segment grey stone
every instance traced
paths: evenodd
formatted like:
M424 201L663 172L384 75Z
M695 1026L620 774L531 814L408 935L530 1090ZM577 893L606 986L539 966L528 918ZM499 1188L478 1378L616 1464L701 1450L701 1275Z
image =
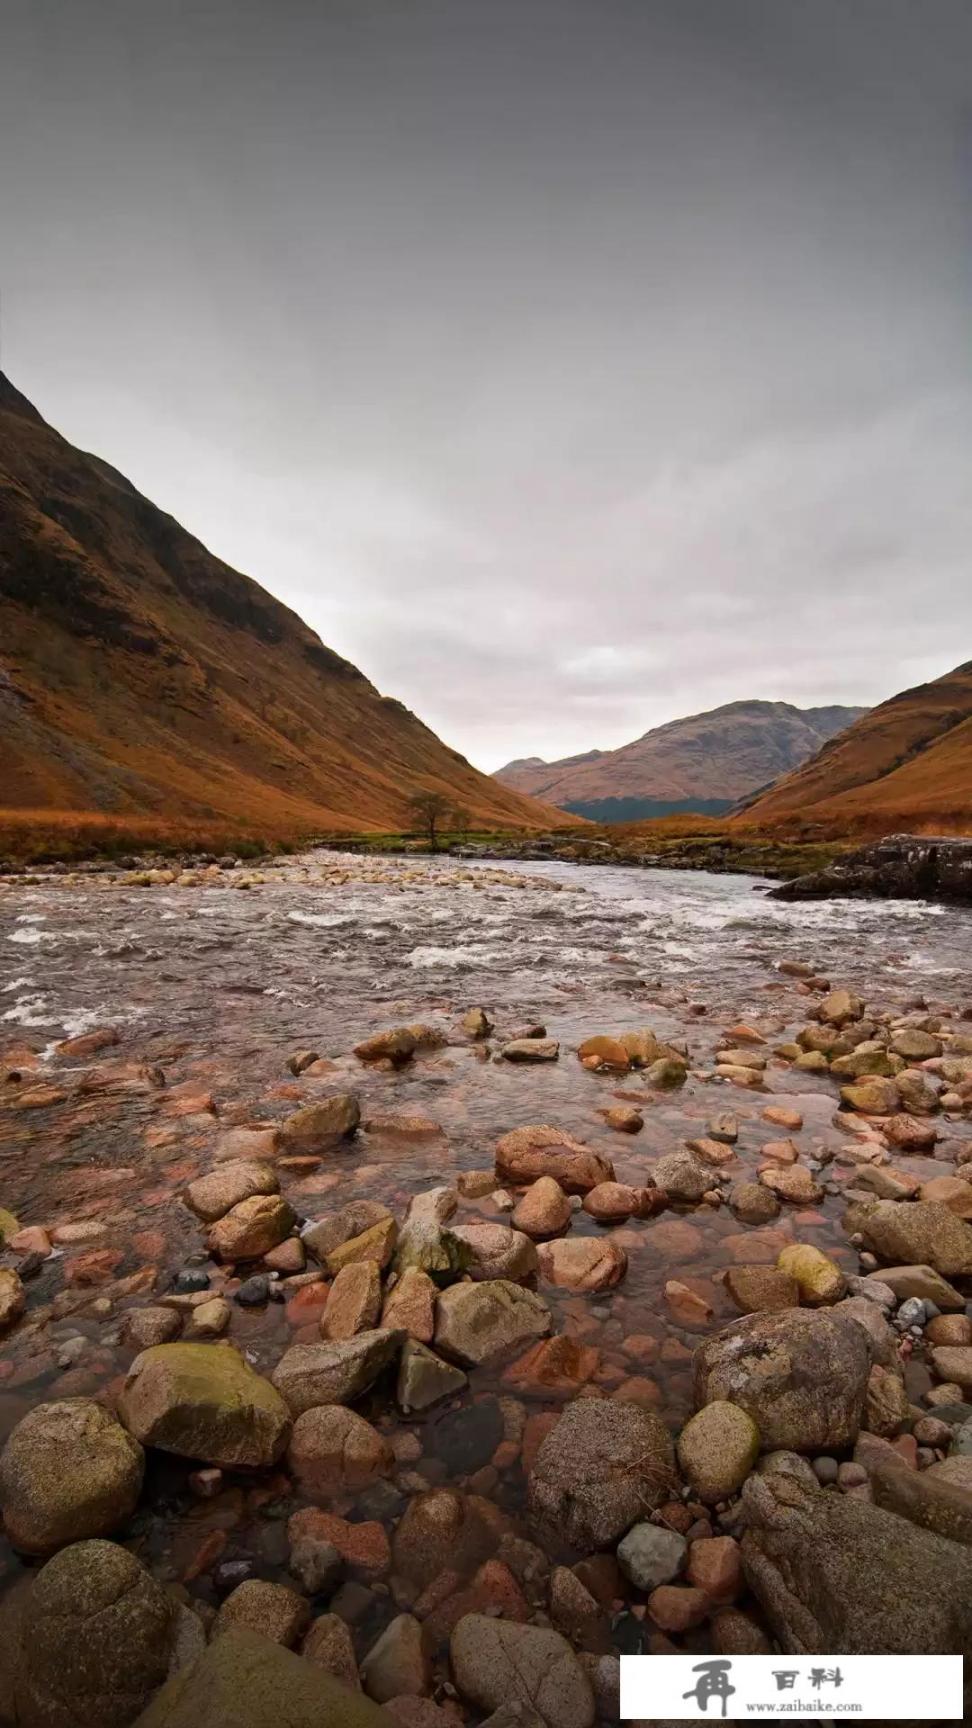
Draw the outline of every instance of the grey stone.
M465 1367L491 1365L508 1357L551 1331L552 1315L544 1298L506 1280L492 1280L487 1282L457 1284L442 1292L437 1301L434 1341L436 1348Z
M395 1360L406 1337L403 1331L370 1330L345 1340L291 1346L281 1359L272 1376L272 1382L295 1416L318 1405L351 1403L369 1389L381 1373Z
M97 1723L99 1728L127 1728L167 1676L174 1649L178 1618L176 1604L133 1555L110 1541L85 1541L65 1548L40 1571L27 1600L22 1627L22 1647L16 1679L17 1721L21 1728L79 1728L80 1724Z
M454 1678L462 1696L482 1710L494 1710L518 1701L536 1713L547 1728L591 1728L596 1717L593 1690L568 1641L553 1629L513 1623L473 1613L460 1620L451 1635L450 1656Z
M428 1348L415 1340L406 1339L402 1349L396 1392L396 1401L403 1412L421 1411L461 1390L467 1383L467 1375L454 1365L444 1361Z
M142 1448L106 1409L87 1399L70 1399L34 1407L13 1429L0 1459L0 1499L6 1536L14 1547L29 1554L46 1555L69 1543L110 1534L129 1518L137 1503L145 1470Z
M972 1655L972 1556L959 1544L919 1528L879 1506L855 1497L806 1487L789 1477L751 1477L743 1492L745 1528L741 1553L747 1582L760 1601L773 1632L784 1650L809 1653L946 1653Z
M617 1559L625 1576L639 1589L648 1592L661 1585L670 1583L681 1573L686 1560L688 1545L684 1537L669 1529L643 1521L634 1525L621 1542L617 1550Z
M639 1519L670 1495L674 1482L674 1451L668 1429L653 1413L618 1400L581 1399L568 1405L540 1447L528 1480L528 1502L532 1521L540 1536L588 1551L612 1545Z
M860 1428L871 1358L866 1332L855 1320L824 1310L793 1309L747 1316L700 1346L695 1355L695 1399L700 1406L719 1398L740 1405L757 1423L763 1448L817 1452L852 1445Z

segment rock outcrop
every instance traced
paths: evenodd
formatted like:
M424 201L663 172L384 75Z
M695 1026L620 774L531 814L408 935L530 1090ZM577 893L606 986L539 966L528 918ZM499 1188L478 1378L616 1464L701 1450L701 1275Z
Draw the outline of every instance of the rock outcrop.
M789 901L842 897L871 897L938 900L965 903L972 901L972 839L895 834L838 860L822 870L802 875L773 889L770 897Z
M741 1553L747 1582L760 1601L774 1633L784 1649L796 1652L897 1653L960 1653L972 1657L972 1556L967 1549L864 1500L810 1488L788 1475L751 1476L743 1491L745 1527Z

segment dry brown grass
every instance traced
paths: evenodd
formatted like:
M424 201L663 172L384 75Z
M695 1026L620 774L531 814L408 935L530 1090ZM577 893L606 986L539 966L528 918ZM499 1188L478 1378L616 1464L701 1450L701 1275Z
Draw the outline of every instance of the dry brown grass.
M302 835L282 835L247 825L195 823L149 817L116 818L100 812L0 809L0 857L20 864L78 860L95 856L116 857L129 853L203 853L249 855L283 849L300 842Z

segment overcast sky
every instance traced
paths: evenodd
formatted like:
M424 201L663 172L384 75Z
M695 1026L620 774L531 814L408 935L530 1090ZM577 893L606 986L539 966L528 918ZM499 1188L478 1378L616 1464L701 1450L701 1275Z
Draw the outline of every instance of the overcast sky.
M870 703L972 656L972 5L964 0L33 0L0 0L0 256L4 369L71 440L104 456L219 553L297 609L337 649L482 766L619 744L664 720L743 696Z

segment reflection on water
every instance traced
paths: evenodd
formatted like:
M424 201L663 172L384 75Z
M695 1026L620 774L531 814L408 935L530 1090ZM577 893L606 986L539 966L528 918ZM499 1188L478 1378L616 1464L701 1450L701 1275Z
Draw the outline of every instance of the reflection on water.
M779 974L779 961L803 960L880 1008L899 1008L924 992L932 1006L964 1007L972 961L972 914L929 905L847 902L777 905L754 878L544 864L511 868L317 855L290 862L243 892L231 873L206 886L126 887L97 879L0 885L0 1074L16 1070L0 1091L0 1203L26 1224L92 1223L91 1242L61 1249L30 1285L28 1317L0 1351L0 1436L36 1401L101 1390L126 1370L134 1352L122 1342L122 1310L146 1295L115 1297L109 1316L65 1302L65 1270L78 1253L107 1250L116 1280L156 1267L157 1288L201 1246L200 1230L177 1197L184 1183L210 1167L221 1136L236 1126L279 1119L297 1104L353 1085L374 1128L283 1187L301 1216L318 1217L356 1197L377 1197L401 1214L415 1190L491 1164L496 1137L525 1122L558 1123L613 1159L619 1180L639 1183L656 1160L729 1105L741 1119L736 1177L756 1170L760 1148L781 1132L761 1119L767 1097L703 1079L724 1028L745 1020L779 1043L805 1020L810 1001L797 979ZM818 1210L784 1213L770 1227L746 1229L724 1208L701 1207L619 1227L630 1270L616 1290L591 1298L546 1291L561 1329L600 1350L594 1384L609 1393L625 1387L678 1426L691 1407L690 1354L700 1335L674 1314L663 1287L675 1276L712 1306L707 1331L735 1315L717 1275L731 1263L773 1262L781 1244L799 1234L856 1266L840 1224L840 1195L829 1192ZM209 1594L211 1565L192 1571L204 1540L213 1556L253 1558L261 1575L276 1576L287 1556L279 1510L296 1504L285 1474L256 1492L241 1481L202 1505L187 1491L188 1465L154 1458L137 1527L158 1568ZM383 1390L363 1410L389 1431L419 1434L412 1481L468 1480L514 1514L522 1501L520 1464L493 1468L496 1422L514 1423L510 1395L532 1415L557 1405L549 1390L515 1384L502 1372L472 1375L462 1444L451 1405L417 1425L398 1421ZM682 1093L651 1096L636 1073L620 1082L584 1071L571 1050L586 1035L646 1025L688 1039L695 1074ZM828 1158L832 1188L848 1180L847 1137L834 1127L835 1084L771 1063L766 1083L802 1112L801 1154ZM482 1004L496 1021L498 1036L539 1020L562 1042L559 1063L524 1068L485 1058L456 1031L463 1011ZM350 1047L383 1025L431 1020L455 1034L452 1043L397 1073L361 1069ZM232 1336L261 1368L272 1368L294 1332L283 1303L233 1311ZM645 1103L645 1128L636 1138L609 1132L600 1112L620 1095ZM110 1025L122 1042L82 1060L56 1055L57 1041ZM344 1510L394 1521L404 1503L399 1488L348 1500ZM326 1073L292 1080L285 1058L302 1046L331 1061ZM426 1117L440 1130L422 1135L396 1130L389 1118ZM466 1218L501 1216L489 1198L463 1206ZM573 1231L595 1234L599 1228L583 1214ZM931 1160L908 1160L916 1175L936 1168Z

